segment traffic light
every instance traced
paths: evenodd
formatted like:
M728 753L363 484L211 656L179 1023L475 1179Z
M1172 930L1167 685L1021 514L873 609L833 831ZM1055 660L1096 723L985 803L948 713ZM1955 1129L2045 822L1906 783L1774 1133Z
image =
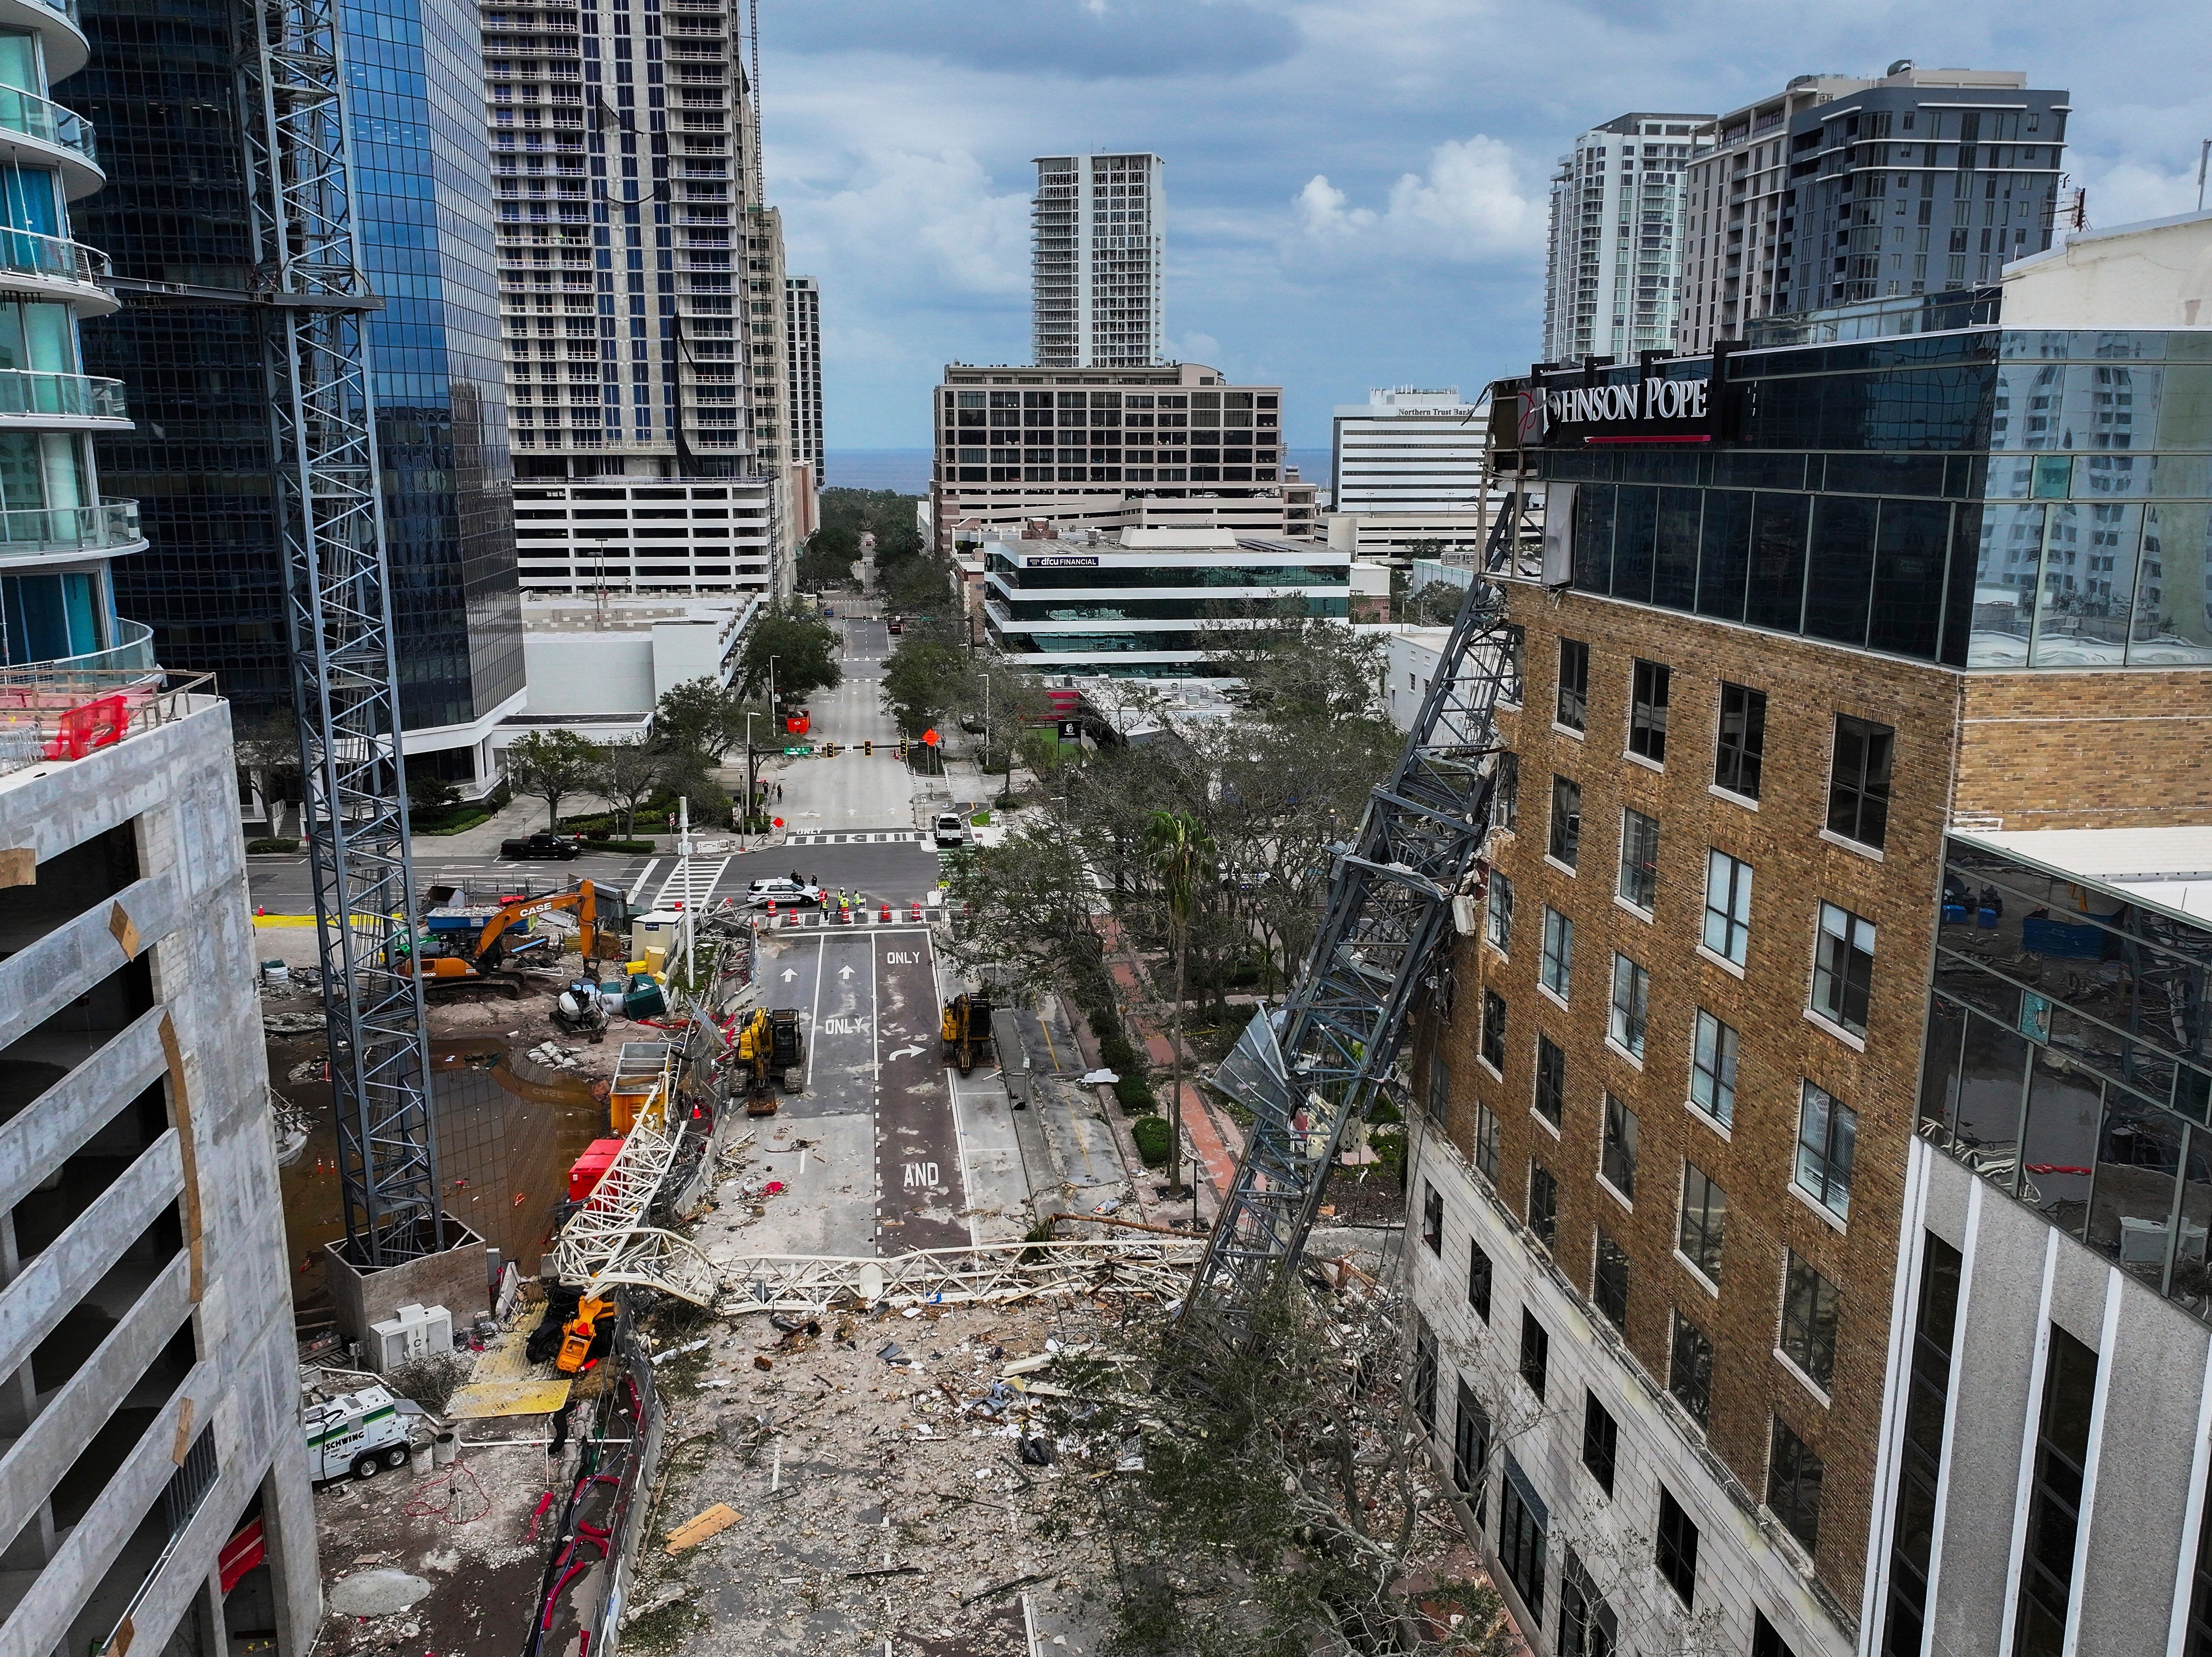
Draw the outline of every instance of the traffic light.
M833 742L823 744L823 751L825 757L836 757L839 751L839 744Z
M872 757L874 747L873 739L864 739L864 753L866 756Z
M898 760L902 762L907 760L908 752L907 740L902 737L898 740L896 756Z

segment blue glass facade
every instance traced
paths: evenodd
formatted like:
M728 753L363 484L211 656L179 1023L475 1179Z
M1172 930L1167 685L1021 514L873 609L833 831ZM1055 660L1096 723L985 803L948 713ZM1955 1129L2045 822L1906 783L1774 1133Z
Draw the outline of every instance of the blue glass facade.
M523 687L501 360L474 12L453 0L374 0L346 9L356 215L371 285L386 303L369 325L404 719L410 728L461 725L485 715ZM140 416L136 432L101 441L102 466L139 496L153 549L118 571L118 603L153 624L163 662L213 672L233 701L270 707L288 699L281 580L260 357L246 307L136 302L83 330L88 365L124 379ZM70 104L103 124L116 180L84 216L125 279L244 288L251 253L231 68L233 9L211 1L93 0L83 13L93 50L88 67L62 88Z
M1540 476L1577 485L1572 512L1572 585L1579 590L1960 668L2174 666L2212 665L2212 337L2200 332L2042 332L1987 327L1879 341L1735 353L1710 428L1618 432L1559 426L1528 452ZM1636 369L1546 375L1547 389L1635 383ZM1710 382L1710 358L1656 363L1657 376Z

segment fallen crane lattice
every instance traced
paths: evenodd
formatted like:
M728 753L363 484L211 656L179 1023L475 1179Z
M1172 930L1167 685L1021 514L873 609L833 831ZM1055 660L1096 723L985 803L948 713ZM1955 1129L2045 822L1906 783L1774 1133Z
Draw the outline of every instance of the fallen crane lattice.
M585 1206L571 1216L562 1229L556 1249L556 1270L562 1283L592 1290L622 1283L657 1289L702 1307L711 1303L716 1291L716 1268L690 1240L643 1223L676 1157L677 1140L667 1132L666 1104L672 1093L673 1076L665 1065L653 1091Z
M752 1256L730 1262L723 1271L725 1314L824 1312L840 1304L965 1304L1003 1302L1053 1292L1149 1294L1165 1301L1181 1298L1204 1246L1200 1239L1116 1240L1003 1243L915 1252L890 1258L787 1255Z

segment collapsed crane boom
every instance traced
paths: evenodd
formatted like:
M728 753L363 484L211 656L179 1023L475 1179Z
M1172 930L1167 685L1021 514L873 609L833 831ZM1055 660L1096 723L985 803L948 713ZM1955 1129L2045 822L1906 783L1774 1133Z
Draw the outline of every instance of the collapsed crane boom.
M1285 1280L1302 1254L1331 1167L1351 1126L1364 1120L1389 1080L1409 1016L1450 918L1451 904L1477 866L1488 829L1501 753L1492 716L1501 687L1519 671L1503 592L1493 581L1473 580L1401 756L1389 778L1374 789L1353 842L1336 848L1325 917L1293 991L1279 1013L1257 1015L1216 1076L1215 1083L1251 1111L1255 1125L1195 1275L1184 1314L1186 1326L1221 1350L1242 1349L1271 1286ZM1520 519L1516 500L1500 516L1487 548L1486 568L1511 555Z

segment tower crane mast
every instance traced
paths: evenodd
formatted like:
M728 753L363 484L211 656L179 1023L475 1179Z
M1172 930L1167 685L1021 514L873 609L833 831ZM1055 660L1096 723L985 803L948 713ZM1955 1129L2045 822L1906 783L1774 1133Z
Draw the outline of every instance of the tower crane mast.
M1412 1010L1431 976L1456 898L1480 905L1481 861L1504 758L1492 716L1501 689L1519 670L1503 590L1486 575L1517 554L1523 511L1518 493L1499 515L1395 768L1372 792L1353 840L1336 847L1325 915L1293 989L1281 1010L1258 1013L1216 1073L1215 1083L1250 1110L1255 1122L1187 1298L1182 1324L1199 1339L1193 1357L1245 1348L1267 1296L1294 1272L1314 1223L1326 1180L1347 1134L1392 1085L1396 1057Z

